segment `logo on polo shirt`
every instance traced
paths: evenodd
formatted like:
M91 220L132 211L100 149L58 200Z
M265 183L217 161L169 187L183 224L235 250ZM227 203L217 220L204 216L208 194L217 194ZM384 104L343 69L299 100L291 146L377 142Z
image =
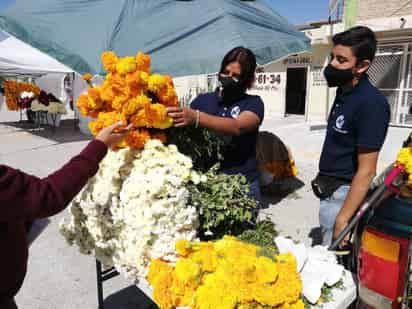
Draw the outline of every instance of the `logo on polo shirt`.
M348 131L343 129L345 123L345 119L344 115L339 115L341 116L338 116L335 122L334 130L338 132L343 134L347 134L348 132Z
M232 107L232 108L230 112L232 118L238 118L238 117L240 113L240 108L239 106L236 106Z
M344 125L345 122L344 115L340 115L336 120L336 126L338 129L342 129Z

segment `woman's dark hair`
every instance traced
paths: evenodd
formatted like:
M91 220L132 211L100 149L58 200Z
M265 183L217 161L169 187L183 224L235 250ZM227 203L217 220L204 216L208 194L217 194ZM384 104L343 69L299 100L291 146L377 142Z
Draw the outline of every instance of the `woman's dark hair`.
M364 60L368 60L372 62L376 53L377 43L376 37L373 31L367 27L361 26L357 26L337 34L332 38L334 46L339 45L350 47L357 60L358 63Z
M249 49L242 47L235 47L227 53L224 57L222 61L220 70L218 74L224 73L225 69L227 65L233 62L239 62L241 68L241 72L239 81L241 86L245 91L252 86L255 76L255 71L257 66L256 62L256 58L253 52Z

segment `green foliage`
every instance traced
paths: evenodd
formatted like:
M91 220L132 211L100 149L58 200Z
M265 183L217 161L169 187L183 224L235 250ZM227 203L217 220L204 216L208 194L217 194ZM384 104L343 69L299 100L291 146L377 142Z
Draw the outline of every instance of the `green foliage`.
M269 219L265 219L257 223L255 227L252 229L245 230L238 238L243 241L249 243L256 245L260 247L258 254L260 256L265 256L273 260L276 254L278 254L278 250L274 240L278 234L275 228L275 224Z
M207 181L196 185L192 184L188 186L191 196L191 204L197 207L200 215L200 234L202 238L206 238L216 239L226 235L238 235L253 225L254 219L254 211L257 206L256 201L248 195L249 191L249 186L245 177L240 175L227 175L222 173L218 173L219 166L217 164L206 173ZM213 237L207 237L211 232Z
M168 144L175 144L181 153L185 154L191 158L195 169L204 172L208 171L211 167L223 159L222 152L223 154L223 149L227 144L224 140L223 136L217 134L210 130L203 128L196 128L192 126L186 126L188 127L176 128L171 128L167 130L168 140Z

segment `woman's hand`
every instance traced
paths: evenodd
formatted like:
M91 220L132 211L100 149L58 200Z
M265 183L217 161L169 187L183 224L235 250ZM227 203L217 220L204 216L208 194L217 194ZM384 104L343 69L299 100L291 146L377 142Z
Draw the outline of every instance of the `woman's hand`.
M122 122L118 122L110 126L105 128L100 131L96 137L96 139L101 141L106 144L107 147L110 148L114 147L116 145L122 140L132 127L132 124L126 127L123 126L126 125Z
M173 118L175 127L182 127L195 124L197 115L196 116L196 111L188 107L181 108L179 107L170 107L166 109L169 117Z

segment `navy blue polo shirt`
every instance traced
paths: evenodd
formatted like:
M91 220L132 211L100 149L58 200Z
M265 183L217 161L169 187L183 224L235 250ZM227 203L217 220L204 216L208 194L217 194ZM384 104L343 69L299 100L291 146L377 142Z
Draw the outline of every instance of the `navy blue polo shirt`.
M351 181L358 169L358 148L364 148L375 150L380 150L385 140L390 119L390 107L384 95L375 87L369 81L366 74L354 88L344 90L338 87L336 96L328 121L326 138L324 143L319 165L319 170L320 174L334 177Z
M223 161L221 166L224 173L231 174L240 174L245 175L249 182L256 180L258 176L256 157L256 145L258 133L258 129L242 134L239 136L224 136L230 141L223 151ZM230 106L224 106L223 102L216 91L200 95L192 101L191 108L196 109L211 115L230 118L237 118L242 112L247 111L254 112L259 118L262 123L264 116L264 104L259 96L245 95L245 97L234 103Z

